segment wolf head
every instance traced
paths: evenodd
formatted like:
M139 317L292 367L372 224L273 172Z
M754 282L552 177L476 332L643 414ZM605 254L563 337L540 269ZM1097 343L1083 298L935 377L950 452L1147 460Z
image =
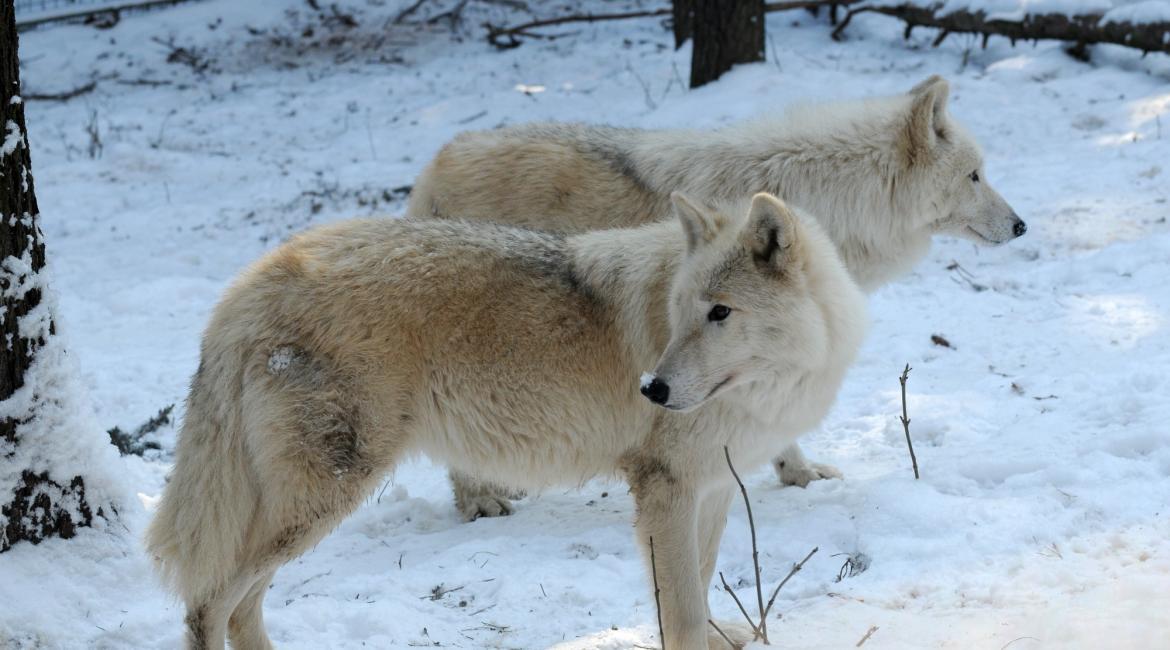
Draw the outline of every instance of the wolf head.
M670 340L653 373L643 376L642 392L648 399L671 410L688 411L733 387L756 381L799 377L811 369L821 368L835 351L833 313L818 292L832 294L827 300L864 302L827 237L812 223L804 223L782 201L766 193L753 196L745 220L699 206L676 192L671 197L686 239L685 254L675 274L669 298Z
M930 232L956 235L987 245L1000 244L1025 234L1027 226L1009 205L989 184L984 172L981 150L973 139L947 112L949 85L946 80L933 75L910 90L909 112L898 119L905 120L898 141L898 149L911 181L906 189L918 195L916 203L925 206L922 213Z

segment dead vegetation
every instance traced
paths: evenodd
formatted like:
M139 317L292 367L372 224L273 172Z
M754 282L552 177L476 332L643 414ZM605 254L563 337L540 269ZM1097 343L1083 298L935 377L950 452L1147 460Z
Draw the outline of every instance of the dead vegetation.
M725 447L725 456L729 469L733 476L743 498L748 517L751 540L753 552L752 556L757 602L758 622L753 619L735 592L727 582L722 572L719 573L724 589L733 599L750 627L754 630L755 638L766 645L770 645L767 627L767 618L780 591L796 573L802 570L805 564L819 549L815 547L799 562L795 564L772 592L766 606L763 597L761 574L757 542L757 536L748 493L731 460L729 450ZM741 648L729 639L712 619L708 623L734 648Z
M174 408L174 403L159 410L157 414L131 431L125 431L116 426L107 431L111 441L118 449L121 455L134 455L143 456L148 450L161 450L161 445L152 435L163 427L172 423L171 415Z

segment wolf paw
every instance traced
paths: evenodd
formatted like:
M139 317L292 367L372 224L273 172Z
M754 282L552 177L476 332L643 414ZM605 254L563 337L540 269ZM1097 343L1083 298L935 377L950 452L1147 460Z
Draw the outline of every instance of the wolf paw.
M512 515L513 509L511 502L503 496L491 494L481 494L459 500L457 506L465 521L470 522L482 517L494 517Z
M519 489L505 488L502 493L505 498L512 500L520 500L526 498L527 494L526 490Z
M777 459L774 463L774 467L781 483L786 486L797 486L803 488L813 481L827 479L842 479L843 475L838 469L830 465L818 463L788 463L781 459Z
M709 650L734 650L743 647L755 639L754 631L747 625L742 623L725 621L714 621L720 631L730 639L734 645L729 646L728 641L713 627L709 626L708 644Z

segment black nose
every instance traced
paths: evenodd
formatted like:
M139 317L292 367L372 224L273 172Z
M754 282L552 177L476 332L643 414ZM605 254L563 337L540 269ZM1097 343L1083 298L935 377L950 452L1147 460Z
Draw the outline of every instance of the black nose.
M1024 235L1027 231L1027 226L1025 222L1017 218L1017 220L1013 227L1013 233L1015 237L1020 237Z
M650 382L641 386L640 390L642 394L655 404L663 405L667 402L669 395L669 385L656 378Z

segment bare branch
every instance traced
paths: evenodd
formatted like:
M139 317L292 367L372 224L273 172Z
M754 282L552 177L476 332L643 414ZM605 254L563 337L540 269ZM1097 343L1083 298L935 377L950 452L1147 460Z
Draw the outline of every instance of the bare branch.
M742 645L736 643L731 640L718 626L712 619L708 619L708 622L715 630L729 645L729 646L735 650L742 650Z
M799 563L795 564L785 578L781 581L773 592L766 606L763 611L763 617L766 617L770 611L779 592L784 585L798 572L802 569L804 565L820 548L815 546Z
M754 519L747 490L735 469L731 460L728 447L724 446L726 460L730 470L742 494L747 512L751 536L752 548L752 556L755 575L755 584L758 604L758 608L761 618L757 632L766 645L768 641L766 620L764 616L765 611L762 590L756 530L754 524Z
M608 14L576 14L548 19L535 20L515 26L497 26L487 22L483 25L488 31L487 40L498 49L511 49L517 47L522 43L516 37L521 36L552 39L556 36L530 33L530 29L573 23L588 23L667 15L672 12L670 8L656 10L627 12ZM501 41L505 36L507 41Z
M751 618L746 609L734 591L727 582L722 572L719 572L720 579L726 592L731 596L739 608L741 612L757 637L760 635L759 627Z
M879 629L877 625L870 627L863 637L859 640L855 646L859 648Z
M899 378L901 389L902 415L900 419L903 425L907 444L911 458L915 477L916 480L920 478L918 467L912 444L909 427L910 420L907 413L906 390L906 384L911 367L907 363L904 370Z
M575 14L553 18L536 20L513 26L501 26L485 23L484 27L488 30L487 39L492 45L500 49L511 49L519 46L521 42L518 37L553 39L558 35L534 33L528 30L544 27L575 23L589 23L649 17L667 16L672 14L672 8L663 8L658 10L637 11L607 14ZM848 6L860 0L797 0L793 1L765 3L764 12L782 11L800 9L816 9L822 7Z
M451 27L454 28L462 19L462 12L470 0L461 0L457 4L450 9L432 16L426 20L426 24L435 24L442 20L448 20Z
M650 535L649 540L651 564L657 615L662 650L666 650L665 638L662 621L660 598L660 590L657 578L656 565L653 537Z
M21 96L24 100L35 101L67 101L79 96L93 91L96 87L96 80L70 90L57 93L25 93Z
M414 13L424 4L429 0L415 0L417 1L404 9L392 19L391 24L401 24L403 20Z

